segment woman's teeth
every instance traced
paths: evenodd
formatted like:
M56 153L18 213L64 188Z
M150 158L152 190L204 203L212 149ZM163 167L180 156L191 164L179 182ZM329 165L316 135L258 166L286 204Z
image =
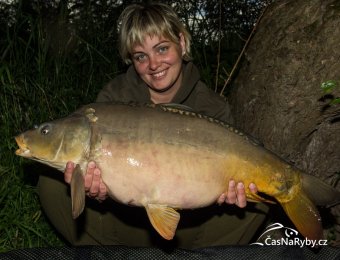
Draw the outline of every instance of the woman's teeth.
M161 76L165 75L165 71L161 71L161 72L154 74L153 73L153 77L158 78L163 77Z

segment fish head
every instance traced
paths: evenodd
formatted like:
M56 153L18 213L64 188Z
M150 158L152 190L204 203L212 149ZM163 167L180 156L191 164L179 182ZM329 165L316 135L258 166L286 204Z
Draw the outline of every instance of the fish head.
M33 129L24 132L15 137L16 142L19 147L16 151L16 155L41 162L62 171L64 170L67 162L72 161L78 163L83 160L87 153L89 153L90 147L91 128L86 117L79 115L71 115L71 116L49 122L45 122Z

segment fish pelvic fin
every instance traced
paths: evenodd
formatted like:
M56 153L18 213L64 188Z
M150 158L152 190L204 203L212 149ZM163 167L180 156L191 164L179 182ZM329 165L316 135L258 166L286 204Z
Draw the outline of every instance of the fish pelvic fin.
M165 239L169 240L173 239L174 236L177 228L178 223L180 219L180 214L174 209L170 207L164 205L154 204L148 204L145 208L147 212L150 221L152 225L159 234Z
M300 188L291 199L282 201L280 198L277 198L286 213L301 234L305 237L311 240L318 240L323 239L323 230L321 222L321 218L317 209L313 203Z
M301 177L302 189L315 204L321 206L332 206L340 203L340 191L337 190L331 186L327 184L318 178L314 176L307 174L301 174Z
M71 191L72 211L72 215L73 219L75 219L83 212L85 205L85 194L84 183L84 179L81 168L80 168L79 164L77 164L72 174L71 185Z

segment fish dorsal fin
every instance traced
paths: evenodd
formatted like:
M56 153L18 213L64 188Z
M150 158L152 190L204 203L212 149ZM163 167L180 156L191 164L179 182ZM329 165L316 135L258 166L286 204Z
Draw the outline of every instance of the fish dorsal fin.
M152 225L159 234L164 238L168 240L170 240L174 237L177 227L178 223L180 219L180 214L174 209L170 207L164 205L154 204L149 204L145 207L150 221Z
M259 140L252 136L244 133L228 123L223 121L221 121L213 117L208 116L195 111L195 110L188 106L182 104L172 103L163 103L155 105L151 103L150 107L159 107L164 111L181 114L182 115L198 117L220 125L237 134L241 136L244 136L244 138L256 146L265 146Z
M80 168L79 164L77 164L72 174L71 185L71 191L72 211L72 216L75 220L83 211L85 206L85 194L84 183L84 179L81 168Z
M160 106L169 110L169 111L174 110L180 110L190 112L194 112L194 110L190 107L182 104L174 103L162 103L158 105Z

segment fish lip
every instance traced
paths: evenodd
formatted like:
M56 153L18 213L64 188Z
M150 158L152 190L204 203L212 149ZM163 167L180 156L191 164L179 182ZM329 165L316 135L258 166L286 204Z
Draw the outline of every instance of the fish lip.
M15 153L17 155L25 157L29 157L30 155L30 151L25 142L23 135L19 135L15 137L15 140L17 144L19 147L20 148L16 150Z

